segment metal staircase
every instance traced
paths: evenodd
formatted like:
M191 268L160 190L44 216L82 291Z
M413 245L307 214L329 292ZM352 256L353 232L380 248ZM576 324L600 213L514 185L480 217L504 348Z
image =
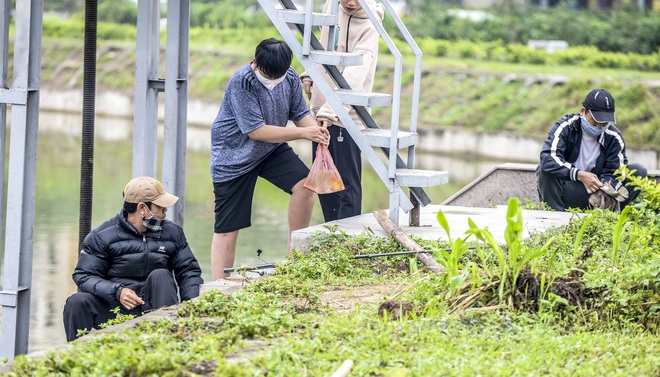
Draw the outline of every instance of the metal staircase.
M313 12L315 0L306 0L305 10L298 10L292 0L257 0L314 82L314 90L320 90L324 97L389 191L389 218L398 225L399 207L410 214L410 225L419 225L419 205L425 206L431 202L423 188L447 183L449 174L445 171L418 170L413 168L415 146L417 141L417 117L421 72L421 52L388 0L381 0L382 4L405 38L416 57L410 126L408 131L399 130L399 116L402 68L402 55L365 1L358 0L395 58L393 93L371 93L352 91L337 67L362 65L362 54L331 51L331 47L325 49L313 32L315 27L328 26L332 37L336 23L338 6L334 3L330 15ZM368 108L378 106L392 106L392 116L389 130L381 128L370 114ZM360 130L343 105L351 105L367 129ZM325 80L317 64L321 64L335 83L337 89L330 86ZM406 162L398 155L398 149L407 149ZM386 156L384 160L377 155L374 148L380 148ZM409 187L410 200L401 187ZM316 0L317 4L326 1ZM295 33L296 28L302 37Z

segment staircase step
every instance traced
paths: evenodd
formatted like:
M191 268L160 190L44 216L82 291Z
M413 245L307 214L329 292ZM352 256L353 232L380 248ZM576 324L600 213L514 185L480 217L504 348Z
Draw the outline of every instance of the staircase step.
M359 66L363 64L363 54L359 53L352 53L342 52L328 51L316 50L309 53L312 61L319 64L341 66Z
M293 24L297 24L304 25L305 23L306 11L283 9L285 10L279 10L279 14L286 23ZM334 26L336 23L336 16L331 14L318 13L314 12L312 15L312 26Z
M369 92L361 92L344 89L339 89L334 91L335 93L343 103L348 105L372 107L387 106L391 106L392 99L390 94Z
M414 169L396 169L396 179L400 186L407 187L431 187L440 185L448 182L448 171L438 171Z
M391 130L385 129L375 129L369 128L361 131L372 146L379 147L389 148L390 146ZM405 148L416 144L417 134L410 132L399 131L397 135L397 148Z

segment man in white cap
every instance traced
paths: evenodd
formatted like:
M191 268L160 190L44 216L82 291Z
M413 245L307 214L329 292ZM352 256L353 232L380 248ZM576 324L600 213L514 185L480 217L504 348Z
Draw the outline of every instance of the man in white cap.
M613 175L619 167L626 165L636 175L644 177L648 174L646 168L640 164L628 164L625 144L622 134L615 126L615 102L611 94L606 89L592 89L583 102L579 113L566 115L557 121L549 131L540 155L540 163L537 168L537 187L541 201L557 211L564 211L569 208L587 209L594 206L594 196L602 191L610 195L615 195L620 204L613 208L623 208L638 196L639 191L632 188L620 190L628 181L618 182ZM626 197L617 196L630 191Z
M89 331L116 316L112 309L119 307L121 314L140 315L144 312L179 303L179 298L186 300L199 296L199 286L203 283L201 269L188 244L182 228L166 218L167 208L175 204L179 198L166 192L159 181L150 177L138 177L130 181L123 190L124 202L121 212L94 229L85 237L72 278L80 290L68 298L64 308L64 322L67 341L71 341L78 337L80 331Z

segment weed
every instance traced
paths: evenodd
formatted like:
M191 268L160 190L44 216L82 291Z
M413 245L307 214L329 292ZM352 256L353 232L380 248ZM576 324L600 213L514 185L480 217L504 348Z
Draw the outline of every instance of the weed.
M448 222L442 211L439 211L436 217L438 222L445 231L449 239L451 253L442 248L438 248L434 249L434 255L438 262L444 266L447 275L450 280L456 278L459 274L459 265L461 257L468 251L470 245L467 241L469 237L453 239L452 241Z
M108 328L108 327L123 323L134 318L136 318L136 316L131 314L125 314L121 313L120 309L121 308L117 307L111 310L111 312L115 314L115 317L100 325L101 328Z
M579 246L582 239L585 231L587 227L591 222L597 215L597 213L594 213L586 219L583 223L578 232L573 245L573 257L576 258L578 257Z
M612 258L611 256L612 263L615 268L619 266L619 260L620 244L622 240L623 233L629 225L628 220L632 207L628 206L621 211L619 218L616 224L613 229L612 238ZM631 243L629 243L626 252L629 251ZM631 237L630 242L634 241Z

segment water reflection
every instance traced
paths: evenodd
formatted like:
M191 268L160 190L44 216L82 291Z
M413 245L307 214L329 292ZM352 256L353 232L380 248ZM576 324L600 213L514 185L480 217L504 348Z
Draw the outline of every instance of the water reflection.
M34 243L33 286L31 300L30 352L44 349L65 342L62 321L62 308L67 297L77 290L70 276L77 260L80 157L80 138L81 118L79 114L70 114L42 112L40 116L40 138L39 142ZM96 118L96 131L93 212L92 226L96 226L119 211L121 204L121 190L131 177L131 139L132 119ZM210 261L210 246L213 229L213 195L208 163L209 129L191 128L188 132L188 148L186 174L185 231L192 249L201 264L205 281L211 280ZM256 249L263 249L262 257L269 261L280 261L286 256L288 226L286 216L289 196L260 179L255 194L252 227L241 231L237 248L236 265L264 263L257 258ZM480 162L448 157L426 155L417 157L417 167L425 169L450 171L451 184L427 190L434 203L441 202L465 184L488 170L499 162ZM364 213L388 207L388 193L373 171L365 163L364 184ZM311 161L311 147L306 142L297 142L292 145L307 163ZM320 208L317 203L311 224L323 223Z

